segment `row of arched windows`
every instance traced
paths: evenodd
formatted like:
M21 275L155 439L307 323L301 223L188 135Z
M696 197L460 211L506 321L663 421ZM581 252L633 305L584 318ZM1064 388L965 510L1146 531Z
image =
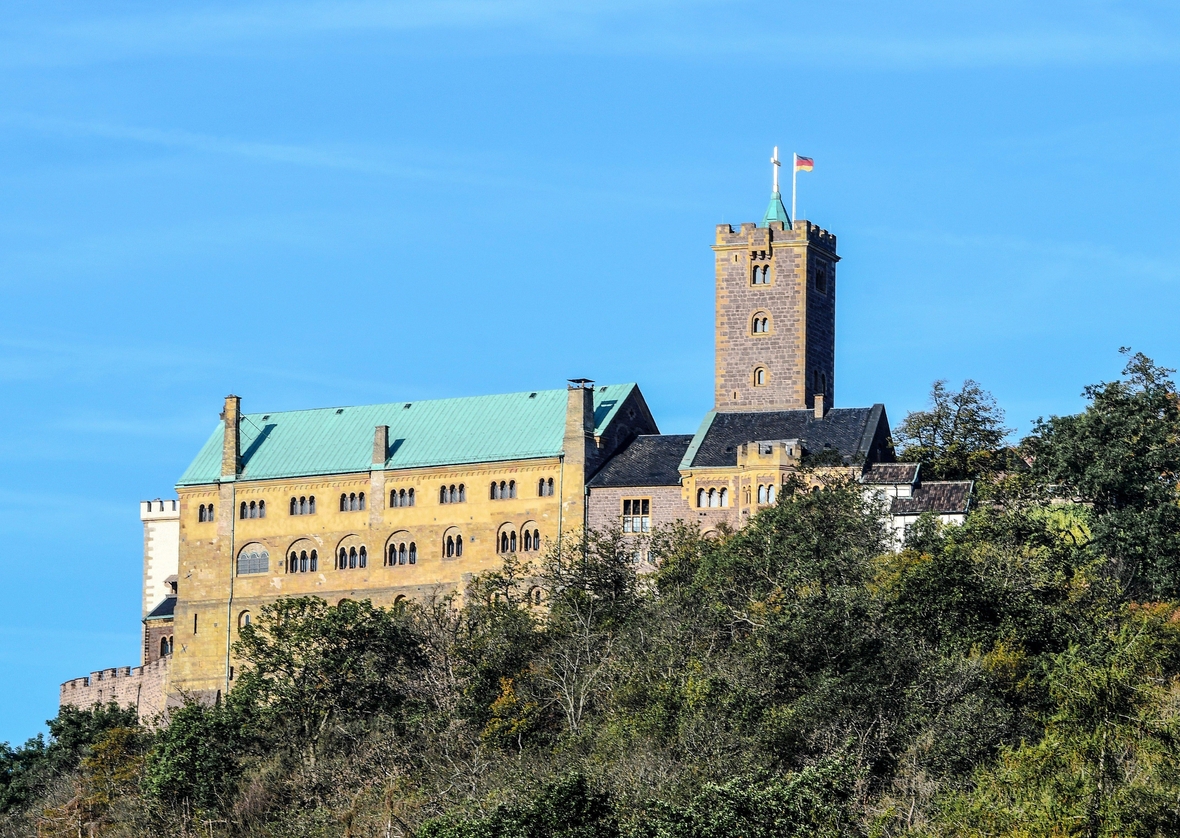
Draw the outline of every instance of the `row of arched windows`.
M554 492L554 478L540 478L538 486L538 497L546 497L553 496Z
M539 530L525 528L521 533L519 539L515 530L505 530L500 533L497 546L498 552L504 554L517 552L518 548L526 552L532 552L540 549L540 535Z
M269 573L269 553L261 544L253 544L246 547L239 553L237 561L237 572L239 575Z
M411 507L415 505L415 490L412 488L408 489L392 489L390 493L390 499L389 504L390 508Z
M266 507L264 499L256 502L254 501L247 502L243 501L240 506L240 519L266 518Z
M314 496L306 497L302 496L298 498L293 497L290 499L289 510L291 516L315 514L316 510L316 500Z
M341 547L337 555L336 569L341 570L346 569L365 568L367 565L367 553L365 545L361 545L359 548L355 546L347 547Z
M765 334L769 332L769 317L762 313L758 313L753 317L751 326L753 334Z
M288 573L318 572L318 554L317 550L313 549L309 551L305 549L304 550L292 551L289 555L286 569Z
M340 511L362 511L366 509L364 492L358 493L350 493L346 494L342 493L340 497Z
M214 519L214 506L211 502L210 504L202 504L199 506L198 517L198 522L212 522Z
M729 507L728 488L712 488L706 489L698 489L697 496L697 506L700 508L712 508Z
M466 501L466 496L464 483L457 486L453 484L449 486L442 486L440 489L439 500L440 504L455 503L461 503Z
M775 484L759 484L757 488L757 502L760 504L771 504L775 503L777 490Z
M413 565L417 563L417 550L415 542L411 542L407 545L404 541L396 544L391 543L385 561L385 566L391 566L404 565L408 564Z
M454 558L461 557L463 553L463 540L461 534L449 534L445 536L443 544L443 556L446 558Z
M163 658L171 654L173 649L173 637L160 637L159 657Z
M497 483L493 481L490 488L490 499L496 500L499 499L513 499L517 497L517 491L515 481L501 481Z

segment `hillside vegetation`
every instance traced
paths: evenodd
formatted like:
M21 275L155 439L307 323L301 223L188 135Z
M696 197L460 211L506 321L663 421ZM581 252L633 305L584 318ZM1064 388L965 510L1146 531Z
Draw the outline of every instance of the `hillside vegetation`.
M686 525L662 529L651 538L658 571L638 577L621 535L567 536L534 567L512 561L477 580L462 606L447 596L388 612L364 602L278 601L241 632L239 678L220 706L186 705L164 726L145 728L119 709L66 710L50 724L50 736L0 753L0 835L417 836L421 838L775 838L811 836L1160 836L1180 834L1180 505L1180 409L1169 372L1133 355L1122 380L1090 387L1084 413L1042 421L1016 448L1002 449L1002 417L983 391L964 386L969 412L937 387L931 410L907 418L913 443L938 474L979 478L976 507L962 528L920 522L899 551L888 545L879 510L851 482L786 493L742 529L707 541Z

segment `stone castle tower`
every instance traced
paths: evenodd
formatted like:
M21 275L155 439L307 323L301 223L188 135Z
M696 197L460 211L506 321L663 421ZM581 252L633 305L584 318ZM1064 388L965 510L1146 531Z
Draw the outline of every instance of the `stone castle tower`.
M743 223L737 232L728 224L718 225L714 249L716 258L715 411L739 411L814 409L818 398L822 412L834 403L835 289L836 237L803 219L791 223L776 190L762 224Z

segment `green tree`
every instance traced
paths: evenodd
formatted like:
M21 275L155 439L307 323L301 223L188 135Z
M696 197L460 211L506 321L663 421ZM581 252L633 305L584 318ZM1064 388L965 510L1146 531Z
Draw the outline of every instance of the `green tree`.
M371 602L344 600L334 607L315 597L284 598L262 608L256 620L243 628L234 649L242 661L242 673L230 699L256 713L260 724L298 750L309 767L314 766L321 746L332 723L346 723L369 714L395 711L410 699L409 676L423 664L423 653L404 613L375 608Z
M240 765L238 758L246 746L239 721L231 707L221 704L211 707L191 701L172 711L146 758L143 786L149 796L180 811L186 817L200 811L216 812L227 804L239 774Z
M1180 404L1170 370L1160 367L1140 352L1130 356L1120 380L1088 386L1085 391L1089 404L1083 413L1040 420L1022 445L1032 461L1032 473L1062 495L1077 498L1092 506L1092 549L1111 560L1111 570L1130 597L1174 598L1180 595L1180 509L1177 486L1180 475Z
M1003 425L1004 413L991 394L970 378L956 392L949 391L945 380L934 381L930 394L930 406L928 410L910 412L895 431L895 440L899 447L898 458L906 462L922 462L922 476L928 479L953 480L975 478L992 474L1003 467L1007 460L1002 449L1004 441L1010 430Z

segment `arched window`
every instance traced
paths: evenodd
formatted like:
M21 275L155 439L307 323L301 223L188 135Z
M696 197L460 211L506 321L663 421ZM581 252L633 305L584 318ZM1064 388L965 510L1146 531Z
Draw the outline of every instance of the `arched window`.
M749 486L745 487L743 492L744 500L745 505L750 505L751 501L751 490Z
M728 492L727 488L722 488L719 493L719 497L720 501L719 505L722 507L728 507Z
M410 488L407 493L407 505L411 507L415 506L415 492L413 488Z
M309 514L309 509L307 499L306 497L300 497L299 502L299 513L302 515Z
M506 483L502 480L499 484L497 498L504 499L508 497L508 491Z
M347 549L341 546L337 558L337 569L347 569Z
M498 485L494 480L490 486L490 490L489 499L495 500L499 498L499 492Z
M356 547L349 548L348 565L350 569L358 567L358 553Z
M440 489L439 501L441 505L447 503L448 494L446 486L442 486Z
M263 545L255 543L246 545L238 554L237 565L237 571L239 575L268 573L269 569L269 553Z
M416 543L412 542L409 544L408 555L408 563L412 565L416 564L417 556Z
M766 502L766 488L764 484L759 484L757 494L758 503L762 504Z
M248 516L248 511L247 502L243 501L240 506L240 519L246 519Z
M540 550L540 534L538 529L533 529L533 550Z
M360 511L364 511L366 507L364 491L358 494L358 508Z
M239 630L251 624L251 616L249 611L243 611L239 614L238 621L238 626Z
M299 572L308 572L309 562L309 557L307 551L305 550L300 551L299 562Z
M505 532L501 533L500 540L500 552L505 553L509 552L509 541L508 534Z
M451 485L448 492L448 498L450 503L454 503L458 502L458 495L456 487L457 486Z
M366 547L362 545L358 551L358 568L364 568L367 566L367 552Z
M340 497L340 511L348 511L348 499L347 494L342 493Z
M538 484L538 497L542 497L546 495L545 488L545 478L540 478Z
M289 508L289 514L293 516L301 513L297 507L297 501L293 496L290 501Z
M767 503L774 504L776 500L776 486L772 484L768 486L767 493Z
M166 656L169 652L168 647L168 641L167 637L161 637L160 642L159 654L161 658Z
M509 552L516 552L517 548L517 535L515 531L514 531L509 534Z
M266 506L264 500L260 500L258 503L258 518L266 518Z
M458 502L465 502L466 500L465 488L464 484L460 484L458 488Z
M517 496L517 489L516 484L514 480L509 482L509 497L515 499Z
M762 386L766 384L766 370L760 367L754 370L754 386Z
M315 514L316 510L316 500L314 496L309 496L308 501L308 514Z
M455 538L455 557L461 557L463 552L463 540L461 535L457 535Z
M697 493L697 506L702 508L706 506L706 493L704 489L699 489Z
M298 556L297 552L293 551L289 554L287 566L287 573L293 573L298 572Z
M523 543L523 549L527 552L532 550L532 536L531 531L525 530L522 537Z
M205 522L205 505L201 504L199 507L198 519L198 523Z
M407 563L407 545L404 543L400 543L398 551L398 565L404 565Z
M454 556L454 538L450 536L446 537L444 549L444 555L449 558Z

